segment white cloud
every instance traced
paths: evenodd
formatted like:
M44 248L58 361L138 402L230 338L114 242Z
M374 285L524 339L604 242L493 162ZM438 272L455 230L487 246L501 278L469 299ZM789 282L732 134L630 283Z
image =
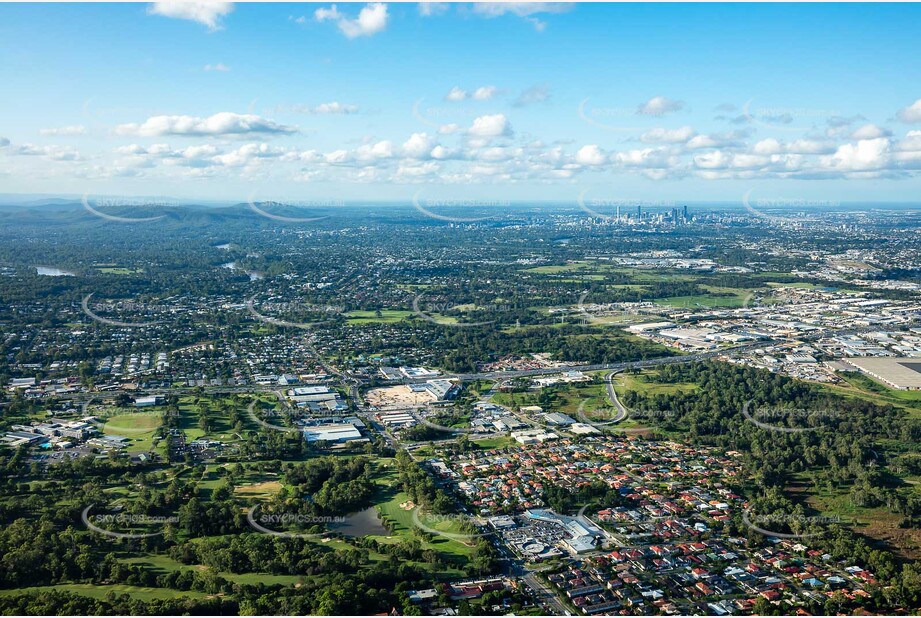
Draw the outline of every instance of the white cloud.
M853 139L861 140L866 139L873 139L881 137L887 137L891 135L891 132L874 124L866 124L855 130L850 137Z
M675 163L674 159L662 148L648 148L644 149L637 149L616 153L613 158L615 162L624 167L655 168L667 167L670 163Z
M783 143L774 138L766 138L756 143L752 149L753 153L759 155L796 154L827 154L835 151L835 147L833 143L807 139L799 139L789 143Z
M230 67L222 63L218 63L213 65L211 64L206 64L203 68L204 71L209 72L213 71L216 72L230 72Z
M450 3L446 2L420 2L418 5L418 10L420 15L428 17L429 16L439 15L447 11L450 7Z
M335 165L340 164L338 165L349 163L352 159L351 154L345 150L337 150L325 155L326 162Z
M229 136L253 134L291 134L297 132L296 128L279 124L252 114L237 114L230 112L220 112L206 118L180 115L169 116L165 115L151 117L141 124L132 123L119 125L114 132L119 135L133 135L145 137L168 135L211 136Z
M650 99L638 107L636 114L654 116L662 116L666 114L678 111L684 107L684 103L680 101L670 99L663 96L658 96Z
M69 147L58 146L56 145L42 146L26 143L13 150L13 154L24 156L36 156L58 161L75 161L80 159L79 152Z
M0 137L0 148L4 148L9 146L11 143L9 139L4 137Z
M845 171L854 171L877 170L886 167L889 161L890 151L890 142L888 138L881 137L867 140L860 140L855 144L842 144L833 155L820 157L822 164L827 167Z
M335 22L342 33L350 39L365 36L370 36L382 31L386 28L388 20L388 9L385 3L376 2L368 4L360 10L356 19L350 19L340 12L335 4L328 8L319 8L314 13L315 19L320 22L329 21Z
M339 13L335 3L329 8L317 8L314 13L315 19L319 22L330 20L333 21L339 20L343 16Z
M921 122L921 99L918 99L912 104L898 111L897 115L898 119L905 123L916 123Z
M524 17L542 13L561 13L569 11L573 8L573 4L558 2L481 2L473 5L473 12L488 17L496 17L508 14Z
M448 93L444 98L447 102L448 101L456 102L465 100L469 94L467 92L459 87L455 86Z
M473 92L472 97L474 100L478 100L483 101L490 100L498 93L498 89L494 86L484 86L479 88L478 88Z
M550 92L549 88L545 86L537 85L524 90L518 97L514 103L514 107L521 107L545 101L550 98Z
M702 135L697 135L692 138L686 143L685 147L690 150L710 148L735 147L741 146L741 141L746 135L744 132L734 131L733 132Z
M648 143L684 143L688 141L696 135L696 131L691 126L684 126L676 129L655 128L645 133L641 136L641 141Z
M584 145L576 154L575 159L579 164L589 166L596 166L604 164L607 160L605 153L596 145Z
M345 115L354 114L358 113L359 109L358 105L341 103L337 101L330 101L332 102L322 103L315 106L303 105L294 105L289 108L292 112L298 113L320 115L334 115L338 114ZM285 109L281 107L278 109Z
M433 149L437 144L436 140L425 133L414 133L403 145L403 151L405 155L411 158L418 159L428 158L431 154Z
M472 127L468 130L468 134L478 137L490 138L511 135L512 131L511 125L504 114L496 114L482 116L475 118Z
M77 136L86 134L86 128L82 125L73 125L57 128L52 128L40 129L39 134L42 136Z
M233 11L234 6L233 2L187 2L165 1L152 3L148 8L148 14L160 15L166 17L190 20L206 25L212 31L221 29L221 22L224 17Z
M372 162L377 160L393 158L394 154L393 145L391 141L387 140L383 140L372 144L365 144L359 147L356 151L356 158L361 161L368 162Z

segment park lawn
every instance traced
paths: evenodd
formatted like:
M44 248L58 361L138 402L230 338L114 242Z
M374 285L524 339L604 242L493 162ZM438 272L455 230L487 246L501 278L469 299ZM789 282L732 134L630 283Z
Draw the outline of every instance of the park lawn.
M392 534L388 536L369 536L383 543L396 543L405 538L421 538L421 531L413 521L413 509L407 509L401 506L409 504L409 497L402 491L395 466L390 465L393 460L379 459L375 461L378 471L374 481L382 488L374 505L382 519L392 522ZM422 549L432 549L444 555L447 563L462 563L468 560L472 552L472 547L453 539L435 536L433 540L422 542ZM451 521L445 521L429 527L451 533L460 533L460 523Z
M125 450L130 453L137 452L145 452L154 450L154 438L161 424L162 420L159 414L143 413L128 413L108 418L102 428L102 433L106 435L117 435L131 439L131 443Z
M97 269L100 273L122 275L139 274L144 272L144 269L140 268L135 268L135 269L124 267L98 267Z
M586 261L576 261L561 265L549 265L531 268L523 270L522 272L540 274L551 274L566 273L581 270L591 269L597 265L594 263Z
M735 294L732 296L722 296L704 295L682 296L671 297L655 300L655 304L677 307L685 307L689 308L700 307L717 308L715 307L734 308L742 307L747 295Z
M559 406L559 411L579 420L576 416L579 406L584 404L583 410L589 418L592 418L591 412L602 408L611 408L612 404L608 401L606 388L605 384L581 383L575 383L557 393L564 399L563 405ZM548 412L552 410L544 410Z
M257 482L235 487L234 493L243 498L262 500L268 500L279 492L283 487L282 483L276 480Z
M839 517L843 525L874 540L883 542L891 546L898 554L910 559L921 557L921 529L900 527L900 523L904 520L904 516L888 511L885 506L875 507L865 507L854 505L849 494L851 485L831 490L824 488L814 488L805 479L805 475L795 475L795 481L787 488L786 493L795 500L801 500L812 509L827 517ZM909 492L916 491L913 487L903 487L899 492Z
M488 450L503 449L516 444L516 442L511 438L505 435L483 439L471 441L474 444L478 445L479 449L484 450Z
M421 539L422 530L417 527L412 518L414 509L406 509L399 505L409 503L409 498L406 493L400 491L390 494L390 498L375 505L382 518L392 522L392 534L388 536L379 536L373 535L369 537L386 544L398 543L403 540L415 537ZM451 538L435 536L432 541L423 541L421 545L422 549L432 549L444 555L447 562L462 563L468 560L472 552L472 547ZM429 527L451 533L462 533L457 522L446 521ZM424 523L424 516L419 517Z
M20 593L41 593L55 590L69 592L96 599L103 599L110 593L127 594L134 599L144 601L180 598L204 599L214 596L195 591L183 591L165 588L142 587L118 584L97 585L91 584L59 584L57 585L32 587L0 590L0 596L9 596Z
M411 311L405 310L388 310L380 311L381 316L378 316L376 311L371 311L355 310L344 314L348 323L353 325L379 323L389 323L398 322L415 314Z
M890 404L897 408L903 409L911 415L917 417L921 416L921 391L902 391L890 388L868 377L856 372L840 372L836 374L844 380L846 384L828 384L824 383L819 386L824 390L842 396L862 399L877 404Z
M639 374L618 374L613 381L617 393L621 398L628 391L636 392L644 395L673 394L679 392L691 392L698 389L698 385L694 383L660 383L655 380L657 371L645 371Z
M497 404L503 406L516 410L520 407L538 405L539 393L533 392L497 392L492 397L492 401Z
M225 406L229 408L234 406L232 397L223 397L215 398L207 396L182 396L179 402L179 428L184 431L188 440L193 440L205 437L226 442L235 441L234 427L228 411L221 408ZM196 405L202 405L208 412L208 416L212 423L212 431L206 432L199 427L199 414ZM249 428L256 429L256 425L243 413L244 421ZM199 399L199 404L195 403L195 398ZM244 402L236 405L248 405Z
M186 565L174 560L165 554L148 554L144 556L120 559L120 563L133 564L147 567L159 574L164 574L175 571L185 571L189 570L202 571L209 569L203 565ZM296 575L279 575L264 573L249 573L237 574L217 571L216 574L235 583L275 585L292 585L300 581L302 576Z

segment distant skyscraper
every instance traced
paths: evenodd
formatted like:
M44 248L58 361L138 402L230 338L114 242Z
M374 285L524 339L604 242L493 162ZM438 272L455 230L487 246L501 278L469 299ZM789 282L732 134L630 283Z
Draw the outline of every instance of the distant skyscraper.
M637 221L641 221L642 219L642 212L641 205L638 205L637 208Z
M686 204L683 207L683 218L686 223L689 220L688 215L688 208Z

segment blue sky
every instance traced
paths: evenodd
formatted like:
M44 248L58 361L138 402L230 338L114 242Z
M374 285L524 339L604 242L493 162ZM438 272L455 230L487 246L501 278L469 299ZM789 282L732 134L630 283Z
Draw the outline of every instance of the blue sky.
M919 5L515 4L132 4L0 4L0 192L175 196L218 199L409 199L421 190L430 198L571 201L586 189L599 199L734 200L751 191L766 199L921 201L921 49Z

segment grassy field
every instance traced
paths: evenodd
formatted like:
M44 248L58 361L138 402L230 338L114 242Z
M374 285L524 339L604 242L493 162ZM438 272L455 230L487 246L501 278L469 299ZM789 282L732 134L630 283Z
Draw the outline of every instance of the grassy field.
M194 591L182 591L165 588L154 588L115 584L105 585L83 584L60 584L49 586L41 586L25 588L0 590L0 596L9 596L23 592L36 593L51 591L55 590L69 592L96 599L104 599L109 593L126 594L134 599L145 601L179 598L205 599L212 595Z
M134 564L144 566L160 574L176 571L184 571L191 570L200 571L208 568L201 565L185 565L163 554L151 554L146 556L121 559L124 564ZM261 583L267 585L293 585L302 578L297 575L276 575L264 573L254 573L236 574L224 572L217 572L220 576L236 583L255 584Z
M126 450L130 452L145 452L154 450L154 437L162 422L159 413L153 412L129 413L109 417L102 428L102 432L106 435L114 435L123 436L131 439L131 443Z
M719 307L724 308L735 308L742 307L748 294L746 290L735 290L732 296L723 296L705 295L683 296L670 297L656 300L657 304L665 305L675 307L681 307L694 308L698 307L715 308Z
M921 416L921 391L902 391L890 388L862 374L855 372L841 372L837 374L844 380L844 384L821 384L822 389L837 395L859 398L873 403L882 404L887 403L904 410L914 416Z
M502 449L508 447L508 446L517 444L512 438L503 435L485 439L472 441L472 443L477 445L480 449L485 450Z
M639 374L620 374L615 377L614 382L615 390L620 397L628 391L635 392L646 395L666 394L670 394L678 392L690 392L695 390L699 387L693 383L662 383L656 381L657 371L646 371Z
M883 506L870 508L855 505L849 494L851 489L850 485L831 489L824 487L814 487L803 474L795 476L794 482L789 485L786 492L791 499L804 502L810 509L823 516L840 518L841 522L859 533L887 544L897 553L906 558L914 560L921 557L921 530L914 528L900 528L903 517L888 510ZM910 484L902 485L898 491L903 492L915 491Z
M345 314L348 323L352 325L378 323L387 323L398 322L413 315L413 312L406 310L382 310L379 317L375 311L364 311L356 310Z
M139 268L135 269L123 267L98 267L97 269L101 273L107 274L126 275L143 273L145 269Z

